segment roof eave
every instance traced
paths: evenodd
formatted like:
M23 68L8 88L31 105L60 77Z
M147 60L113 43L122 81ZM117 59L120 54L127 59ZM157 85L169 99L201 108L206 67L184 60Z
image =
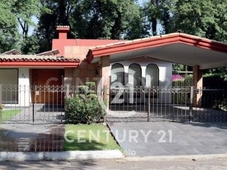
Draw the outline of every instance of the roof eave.
M45 67L49 68L47 67L54 68L52 67L57 68L61 67L68 68L74 68L78 66L79 64L79 63L74 61L60 62L56 62L40 61L25 61L27 62L21 61L1 61L0 63L0 67Z
M139 40L134 40L130 42L126 42L125 44L115 44L104 47L97 47L93 49L90 49L87 56L88 61L90 62L95 58L101 57L103 56L115 54L119 53L128 52L126 51L140 50L151 47L155 47L172 44L175 43L183 43L191 46L195 46L201 48L227 53L227 44L216 41L187 34L181 33L174 33L172 34L147 38Z
M177 36L178 37L173 37L166 39L155 39L151 41L151 40L142 41L138 41L131 43L127 43L122 45L114 46L110 46L105 48L101 48L93 49L91 50L90 55L94 55L93 56L94 58L109 55L124 52L129 51L138 50L151 47L155 47L163 45L166 45L171 43L175 43L179 42L179 37ZM92 58L91 56L89 57Z

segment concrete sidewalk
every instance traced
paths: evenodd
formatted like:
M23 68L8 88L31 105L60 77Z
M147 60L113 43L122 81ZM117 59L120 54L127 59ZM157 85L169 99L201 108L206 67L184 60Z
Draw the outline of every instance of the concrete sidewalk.
M152 156L175 155L195 155L218 154L227 154L227 123L182 123L160 122L136 122L134 123L110 123L108 124L113 134L120 145L124 149L126 156L132 157L135 156Z

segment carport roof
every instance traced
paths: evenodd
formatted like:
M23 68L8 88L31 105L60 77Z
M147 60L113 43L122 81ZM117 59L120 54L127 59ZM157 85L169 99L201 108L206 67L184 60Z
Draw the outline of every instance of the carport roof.
M227 66L227 44L220 42L187 34L181 33L174 33L158 36L157 36L129 41L125 41L109 44L102 46L98 46L89 50L87 56L88 62L94 62L98 61L100 57L110 56L110 61L115 62L145 56L174 63L178 63L186 65L191 66L199 65L200 69L217 68L215 67Z

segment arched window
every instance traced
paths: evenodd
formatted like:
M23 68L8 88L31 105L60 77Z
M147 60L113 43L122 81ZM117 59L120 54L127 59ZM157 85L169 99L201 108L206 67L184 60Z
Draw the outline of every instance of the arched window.
M149 64L146 69L146 87L158 86L159 84L159 70L157 65L153 64Z
M122 64L116 63L117 64L113 64L111 68L111 85L112 85L116 86L114 87L124 85L124 68Z
M133 87L137 87L142 85L142 73L140 65L134 63L130 65L129 68L129 74L128 72L129 76L129 85L130 83Z

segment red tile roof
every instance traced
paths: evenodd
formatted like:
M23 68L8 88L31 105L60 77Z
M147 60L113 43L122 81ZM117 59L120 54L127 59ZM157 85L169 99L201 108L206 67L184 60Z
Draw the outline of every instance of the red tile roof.
M71 61L78 62L79 64L80 60L79 59L73 58L65 58L62 56L53 56L37 55L0 55L0 60L1 62L6 61L40 61L57 62L64 62Z
M29 55L0 55L0 66L3 67L19 67L38 68L73 68L77 67L80 63L80 60L73 58L65 58L62 56L47 56Z

